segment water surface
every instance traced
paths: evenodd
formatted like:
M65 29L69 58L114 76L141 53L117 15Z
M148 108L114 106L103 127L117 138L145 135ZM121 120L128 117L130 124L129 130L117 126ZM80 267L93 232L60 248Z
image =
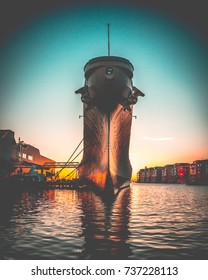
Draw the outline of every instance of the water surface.
M154 184L132 184L130 188L122 190L113 205L104 203L100 198L90 191L62 190L51 190L15 192L2 192L0 196L0 259L7 259L208 259L208 186L197 186Z

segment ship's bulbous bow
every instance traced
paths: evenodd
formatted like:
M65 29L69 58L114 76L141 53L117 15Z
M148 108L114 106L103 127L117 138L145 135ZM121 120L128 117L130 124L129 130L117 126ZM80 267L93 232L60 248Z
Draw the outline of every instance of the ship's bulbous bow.
M78 171L79 177L90 181L102 193L112 194L117 192L123 187L129 185L132 173L132 169L129 158L129 150L132 116L132 111L133 105L137 103L138 96L145 96L142 92L132 85L133 70L133 66L127 59L109 56L95 58L89 61L85 66L85 86L79 89L74 93L81 94L81 99L83 103L84 119L84 147L83 158L79 166Z

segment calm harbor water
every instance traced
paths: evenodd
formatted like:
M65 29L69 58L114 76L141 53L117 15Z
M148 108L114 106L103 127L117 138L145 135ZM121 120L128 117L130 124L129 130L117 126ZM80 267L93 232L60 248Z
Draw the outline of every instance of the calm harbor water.
M122 191L117 198L113 205L107 205L93 193L88 191L60 190L29 191L10 193L1 193L0 198L0 259L7 259L137 259L208 259L208 187L201 186L143 184L132 184L130 188Z

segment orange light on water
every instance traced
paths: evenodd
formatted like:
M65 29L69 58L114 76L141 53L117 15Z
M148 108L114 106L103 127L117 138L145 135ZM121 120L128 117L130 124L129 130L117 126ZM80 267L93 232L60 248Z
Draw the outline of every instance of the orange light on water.
M89 175L91 176L87 177L98 185L98 187L103 188L105 187L107 175L107 170L106 170L102 172L96 172L96 171Z

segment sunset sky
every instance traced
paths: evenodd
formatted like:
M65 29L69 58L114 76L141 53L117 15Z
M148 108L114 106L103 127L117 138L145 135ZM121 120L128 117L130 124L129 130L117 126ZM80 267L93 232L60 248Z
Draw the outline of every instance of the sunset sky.
M82 103L79 96L73 93L84 84L84 75L83 68L87 61L94 57L107 55L107 23L111 24L111 55L123 57L129 59L134 66L133 84L146 94L134 107L133 115L138 117L133 119L130 152L130 158L135 174L140 168L179 162L191 162L197 159L208 158L208 112L207 108L208 100L207 94L208 82L208 59L207 46L203 41L189 26L174 18L169 17L166 13L150 9L128 7L123 5L109 5L93 5L72 7L51 11L40 15L24 24L7 39L0 51L0 99L0 129L12 129L15 133L16 141L19 137L26 142L40 149L41 154L57 161L66 161L83 137L83 119L78 117L82 114Z

